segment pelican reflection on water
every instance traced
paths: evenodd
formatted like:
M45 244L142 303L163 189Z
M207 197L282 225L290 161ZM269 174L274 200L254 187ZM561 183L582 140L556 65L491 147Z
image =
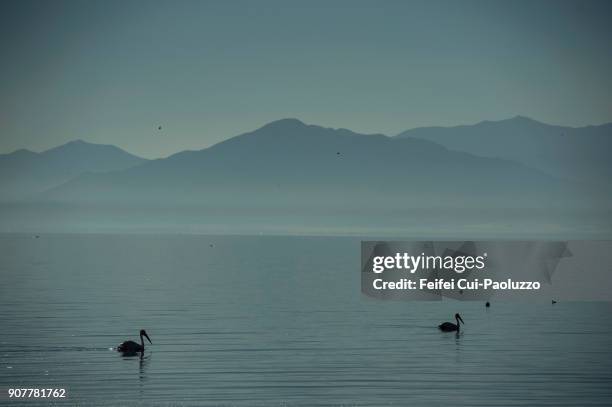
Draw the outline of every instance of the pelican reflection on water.
M122 353L125 355L134 355L144 352L145 346L143 336L152 344L152 343L147 333L144 329L140 329L140 344L136 342L130 340L122 343L117 347L117 351Z
M445 322L439 325L439 329L445 332L451 332L455 331L459 332L460 330L460 323L464 323L464 322L461 316L457 313L455 316L456 324L454 324L450 322Z

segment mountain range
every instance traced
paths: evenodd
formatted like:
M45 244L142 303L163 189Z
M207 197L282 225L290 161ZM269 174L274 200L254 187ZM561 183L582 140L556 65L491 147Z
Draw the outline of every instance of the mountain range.
M517 116L511 119L496 121L484 121L476 124L450 127L426 127L407 130L396 136L400 138L416 138L432 141L451 149L488 157L499 157L515 161L558 177L583 182L593 182L607 185L612 175L612 166L610 162L610 152L612 152L612 123L596 126L568 127L545 124L523 116Z
M610 193L607 183L612 166L606 160L612 138L612 125L571 128L548 125L523 117L506 120L446 128L417 128L391 138L381 134L360 134L344 129L334 129L305 124L297 119L282 119L202 150L181 152L162 159L144 160L114 147L73 142L39 154L21 150L0 157L0 189L4 200L28 198L33 201L89 204L182 205L214 205L226 208L296 208L333 207L366 210L372 213L395 207L464 207L527 208L608 206Z
M103 172L123 170L141 164L147 160L128 153L112 145L91 144L80 140L76 140L54 148L38 153L23 149L7 154L0 154L0 201L9 201L32 198L44 191L62 184L84 173L91 172Z

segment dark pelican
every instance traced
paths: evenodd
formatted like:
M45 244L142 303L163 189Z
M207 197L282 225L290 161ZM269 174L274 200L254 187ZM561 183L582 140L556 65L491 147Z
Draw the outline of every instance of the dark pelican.
M117 347L117 351L129 355L133 355L139 352L144 352L145 347L143 337L146 337L148 341L152 344L152 343L148 335L143 328L140 332L140 344L133 341L126 341L122 343Z
M461 316L457 313L456 315L455 313L456 324L454 324L450 322L445 322L439 325L439 329L445 332L459 331L460 329L460 322L464 324L464 322Z

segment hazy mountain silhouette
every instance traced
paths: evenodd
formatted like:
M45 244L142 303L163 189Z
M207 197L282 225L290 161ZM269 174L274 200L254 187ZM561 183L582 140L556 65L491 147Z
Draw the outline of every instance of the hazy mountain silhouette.
M562 181L538 171L505 159L486 158L451 150L433 142L407 136L394 138L378 134L365 136L345 129L331 129L305 124L295 119L282 119L268 124L252 132L240 135L203 150L182 152L163 159L153 160L126 170L102 174L84 174L40 196L41 200L66 202L133 203L150 205L191 204L211 204L248 210L259 207L325 207L330 206L367 208L381 212L390 207L470 206L491 207L537 207L560 206L585 203L579 185Z
M88 143L80 140L76 140L54 148L38 153L23 149L7 154L0 155L0 199L4 201L26 198L50 188L57 186L85 172L101 172L121 170L140 164L146 160L128 153L114 146Z
M589 183L593 182L608 185L612 174L612 164L610 158L612 147L612 123L596 126L589 126L576 128L551 125L545 124L523 116L518 116L510 119L498 121L485 121L472 125L449 127L428 127L411 129L399 134L397 138L413 137L435 142L454 150L463 151L482 156L506 158L557 176Z

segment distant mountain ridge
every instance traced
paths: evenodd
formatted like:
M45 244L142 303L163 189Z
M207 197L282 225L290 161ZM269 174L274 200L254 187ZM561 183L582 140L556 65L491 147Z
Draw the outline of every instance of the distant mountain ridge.
M410 129L399 134L396 138L411 137L436 142L450 149L467 152L481 156L505 158L545 172L554 176L582 182L608 184L612 173L610 154L612 150L612 123L595 126L573 127L550 125L522 116L517 116L510 119L495 121L484 121L476 124L448 127L426 127Z
M255 207L348 207L382 211L389 206L401 207L412 206L424 207L440 205L459 207L467 206L522 207L572 204L580 201L581 186L561 180L507 159L484 157L449 149L437 143L414 137L388 137L381 134L364 135L344 129L332 129L306 124L296 119L283 119L268 124L254 131L234 137L202 150L181 152L163 159L153 160L129 169L102 174L85 174L39 196L40 200L62 202L171 205L175 204L216 205L227 208L240 207L246 210Z
M201 150L180 152L163 159L146 160L114 147L75 141L38 154L24 149L0 156L0 193L4 201L23 199L39 202L154 205L171 207L175 205L215 205L225 208L249 208L348 207L382 211L389 207L428 207L433 206L514 208L610 205L610 188L601 186L611 168L607 161L608 125L574 129L547 125L522 116L497 122L483 122L469 126L417 128L392 138L381 134L361 134L345 129L336 129L306 124L296 119L281 119ZM577 152L588 154L588 159L570 163L580 171L567 173L559 159L581 157ZM565 136L571 143L559 143Z
M81 140L75 140L54 148L38 153L23 149L6 154L0 154L0 201L8 201L29 198L46 190L57 186L81 174L88 172L104 172L121 170L129 168L145 162L146 160L126 152L114 146L89 143Z

